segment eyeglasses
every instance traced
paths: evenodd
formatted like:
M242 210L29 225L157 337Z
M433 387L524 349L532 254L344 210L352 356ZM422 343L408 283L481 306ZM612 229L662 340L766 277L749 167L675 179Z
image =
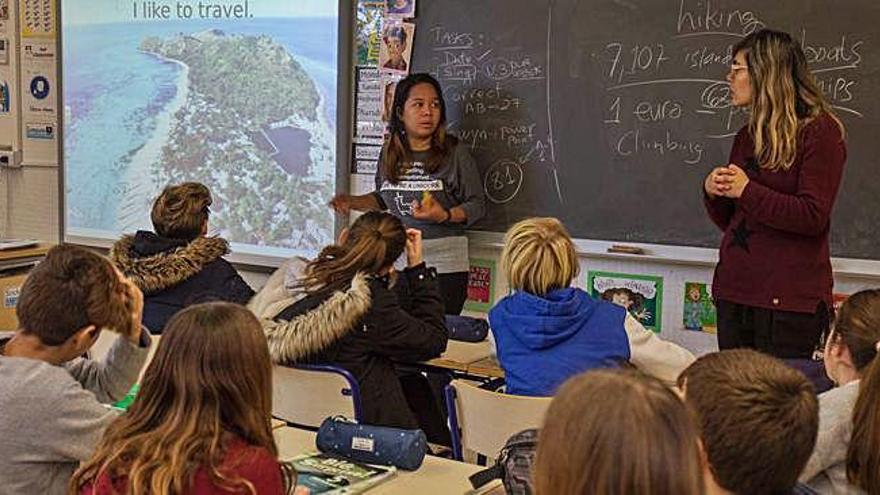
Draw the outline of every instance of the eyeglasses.
M742 70L747 70L749 66L745 65L735 64L731 64L729 67L729 72L734 73L734 74Z

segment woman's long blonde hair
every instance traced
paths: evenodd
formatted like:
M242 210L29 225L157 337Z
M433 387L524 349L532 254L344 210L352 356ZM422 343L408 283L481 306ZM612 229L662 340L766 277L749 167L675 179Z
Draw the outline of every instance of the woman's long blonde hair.
M595 370L571 378L559 389L548 410L539 438L533 477L536 495L573 495L577 494L606 495L645 493L652 494L700 495L704 492L703 471L699 446L699 432L690 411L678 396L658 380L633 370Z
M146 371L138 396L129 410L109 427L91 459L83 464L71 481L71 490L77 494L86 484L95 483L104 472L114 481L125 476L128 495L167 495L188 493L196 472L203 467L215 485L232 491L256 494L255 487L247 480L237 477L222 467L227 445L233 434L251 446L264 448L277 457L277 450L270 423L272 398L271 365L267 342L257 319L243 307L229 303L207 303L189 307L175 315L166 326L155 356ZM284 468L281 474L290 485L291 473Z
M797 152L797 140L799 131L802 127L824 113L831 117L839 127L842 139L845 133L843 124L836 116L808 68L805 56L800 46L789 34L779 31L764 29L747 36L733 47L733 54L744 52L749 73L752 95L748 127L754 141L754 154L761 167L770 170L787 170L793 165Z

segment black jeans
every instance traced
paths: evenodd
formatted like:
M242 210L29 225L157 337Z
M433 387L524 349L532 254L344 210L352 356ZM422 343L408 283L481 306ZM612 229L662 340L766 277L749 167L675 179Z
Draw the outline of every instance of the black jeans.
M819 345L823 334L829 329L831 316L826 304L820 302L814 314L774 310L733 303L722 300L716 300L718 333L718 343L721 350L737 348L752 348L779 358L811 358L814 351Z
M445 314L450 314L457 315L461 313L467 296L467 292L468 272L439 273L438 278L439 288L445 307Z

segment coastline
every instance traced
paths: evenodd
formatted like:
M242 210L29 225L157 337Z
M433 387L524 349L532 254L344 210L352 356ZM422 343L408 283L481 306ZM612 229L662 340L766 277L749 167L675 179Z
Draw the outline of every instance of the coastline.
M156 129L148 140L132 157L124 179L124 196L120 198L116 226L117 231L128 232L150 225L149 213L151 203L161 188L161 185L152 183L152 174L154 165L159 159L163 149L170 140L175 114L186 105L189 94L189 68L185 63L149 51L139 50L137 51L154 57L160 60L178 65L181 69L177 79L177 90L174 97L157 117Z

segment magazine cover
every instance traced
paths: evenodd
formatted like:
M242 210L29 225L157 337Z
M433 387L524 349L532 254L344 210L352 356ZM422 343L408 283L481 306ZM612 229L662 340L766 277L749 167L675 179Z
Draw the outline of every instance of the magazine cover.
M355 37L356 47L356 59L357 65L364 65L377 66L379 57L380 37L385 11L385 0L359 0L357 4Z
M392 17L411 18L415 16L415 8L416 0L386 0L387 8L387 15Z
M491 260L475 259L471 259L469 270L467 290L467 297L464 309L468 311L487 313L494 303L494 286L495 262Z
M717 315L715 307L711 297L711 284L695 282L686 282L685 286L683 308L683 323L685 329L695 331L703 331L709 333L717 333Z
M415 24L406 22L402 22L392 19L388 19L383 27L382 38L379 55L379 67L384 72L388 72L397 73L405 75L409 73L409 65L412 52L412 42L414 38Z
M587 290L594 297L606 300L623 307L646 328L657 333L661 331L662 291L663 281L662 277L595 271L589 271L587 277Z
M362 493L368 489L390 478L396 474L396 467L370 465L358 463L320 453L312 453L299 456L286 461L292 465L298 473L297 482L297 489L307 488L310 495L344 495Z

